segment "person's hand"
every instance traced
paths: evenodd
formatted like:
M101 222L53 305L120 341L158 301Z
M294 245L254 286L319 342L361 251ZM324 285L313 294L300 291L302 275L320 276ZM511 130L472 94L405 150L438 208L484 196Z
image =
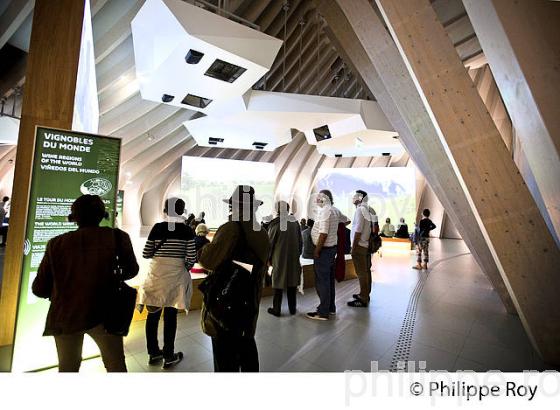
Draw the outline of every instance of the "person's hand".
M313 253L313 258L315 259L319 259L320 255L320 249L318 249L316 248Z

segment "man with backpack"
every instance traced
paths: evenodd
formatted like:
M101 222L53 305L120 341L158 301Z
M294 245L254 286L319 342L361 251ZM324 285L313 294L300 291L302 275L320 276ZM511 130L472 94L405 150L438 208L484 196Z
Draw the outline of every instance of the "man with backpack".
M367 193L362 190L357 190L353 197L353 202L356 207L356 211L353 219L352 228L352 243L351 254L355 270L359 280L360 288L360 293L352 295L354 299L346 304L351 307L368 307L369 303L372 283L372 275L371 271L372 263L372 252L376 251L375 245L371 244L373 238L371 236L377 236L379 232L378 218L373 209L367 205Z
M204 302L202 312L202 325L204 333L211 337L214 359L214 368L216 372L259 372L258 350L254 339L264 276L266 271L270 245L267 233L256 220L256 210L263 203L255 198L255 191L251 186L242 185L237 187L230 198L224 200L230 207L229 221L219 227L211 242L205 245L200 251L199 264L211 272L200 288L204 295Z

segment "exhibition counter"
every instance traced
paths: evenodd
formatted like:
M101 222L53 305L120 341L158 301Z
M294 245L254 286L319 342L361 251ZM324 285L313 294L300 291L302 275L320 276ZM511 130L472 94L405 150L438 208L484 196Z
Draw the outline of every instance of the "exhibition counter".
M198 286L207 275L195 273L196 274L191 274L193 282L193 294L191 302L191 310L199 310L202 306L202 294L198 288ZM303 272L303 279L304 289L314 288L315 282L313 264L313 260L309 259L303 259L302 257L301 261ZM345 255L346 263L346 274L344 280L354 279L357 277L355 271L353 263L350 255ZM139 313L136 309L134 314L133 321L145 320L147 316L146 310L144 309L143 313ZM273 296L273 290L271 286L268 286L263 289L262 297Z

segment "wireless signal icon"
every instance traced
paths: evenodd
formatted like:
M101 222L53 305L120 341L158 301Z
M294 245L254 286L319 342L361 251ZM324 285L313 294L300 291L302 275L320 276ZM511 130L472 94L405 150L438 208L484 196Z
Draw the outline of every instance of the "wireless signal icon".
M26 256L30 253L31 249L31 241L30 243L29 239L26 239L24 243L24 255Z

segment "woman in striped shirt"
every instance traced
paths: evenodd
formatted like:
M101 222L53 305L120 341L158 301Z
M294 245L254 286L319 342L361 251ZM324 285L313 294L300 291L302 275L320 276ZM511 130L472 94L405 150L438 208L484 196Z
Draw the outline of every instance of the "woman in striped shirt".
M149 235L143 251L143 258L152 259L148 274L139 292L139 304L147 307L148 313L146 324L146 332L147 348L149 356L149 365L154 365L163 360L163 368L167 369L181 361L184 353L173 351L177 325L177 316L178 310L189 310L192 293L192 281L189 271L195 263L196 257L194 234L191 228L187 226L181 216L185 209L185 202L177 198L168 198L165 203L164 213L166 214L166 221L155 224ZM164 323L164 343L163 350L159 349L157 334L159 322L162 311Z

